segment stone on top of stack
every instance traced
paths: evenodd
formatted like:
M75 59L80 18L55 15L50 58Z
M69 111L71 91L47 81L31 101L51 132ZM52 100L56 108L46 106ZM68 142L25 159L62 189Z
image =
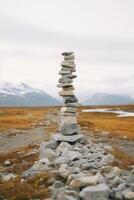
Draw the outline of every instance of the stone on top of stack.
M59 95L63 97L64 105L65 106L61 108L61 119L60 130L60 134L54 135L55 139L62 141L66 141L70 142L72 137L72 142L79 140L82 136L80 133L80 127L77 123L77 107L79 106L78 101L74 93L73 79L77 77L77 76L72 73L76 71L76 66L74 62L75 57L73 52L64 52L63 51L62 56L64 56L64 60L61 63L61 69L59 73L60 76L61 74L61 78L59 79L59 83L57 87L63 88L62 89L59 93Z

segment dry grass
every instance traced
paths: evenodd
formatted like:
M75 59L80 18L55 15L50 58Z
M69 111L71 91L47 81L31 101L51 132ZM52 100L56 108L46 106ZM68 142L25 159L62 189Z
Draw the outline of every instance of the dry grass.
M134 117L124 117L120 118L115 115L117 114L107 113L94 113L84 112L80 112L79 120L78 120L80 125L84 128L85 127L89 129L87 130L93 130L94 132L107 131L113 136L126 136L131 139L133 138L134 140ZM129 111L134 111L134 105L128 105L124 106L117 106L117 108L120 107L121 109ZM96 106L92 107L83 107L79 110L93 108L99 108ZM111 109L116 108L115 106L109 106ZM108 106L104 106L107 107L109 107ZM103 106L102 107L103 109Z
M40 148L39 147L31 145L27 147L20 148L11 152L4 154L0 154L0 160L1 166L3 166L5 161L8 160L9 160L14 164L12 165L11 166L6 168L2 168L3 170L7 172L11 172L19 175L20 174L24 171L28 169L33 165L34 161L36 161L38 158L38 153L31 154L32 150L36 147L36 148Z
M127 154L120 150L116 148L115 148L109 153L112 153L115 157L117 160L116 159L113 163L114 166L118 166L120 168L126 169L130 166L134 165L134 157Z
M40 174L39 174L31 178L27 181L23 183L20 182L21 177L18 177L12 180L10 180L6 182L1 182L0 185L0 199L2 199L2 200L6 198L12 200L25 200L34 199L38 199L38 198L43 200L44 199L49 198L50 194L49 193L49 185L51 184L49 180L53 177L53 174L49 172L45 172Z
M4 131L11 129L30 129L36 126L37 126L40 121L45 119L45 118L49 113L53 112L58 109L55 107L47 107L43 108L39 107L41 108L0 108L0 130L1 132Z

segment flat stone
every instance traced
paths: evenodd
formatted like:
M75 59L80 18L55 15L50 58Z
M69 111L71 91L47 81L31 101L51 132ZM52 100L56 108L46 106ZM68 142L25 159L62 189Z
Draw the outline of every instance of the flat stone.
M69 83L63 83L65 84L61 83L63 84L58 84L57 87L64 87L62 88L67 87L73 87L73 85Z
M77 103L66 103L65 106L68 107L76 107L74 108L80 107L80 104L76 102Z
M67 74L63 75L63 78L68 78L73 79L77 77L76 75L70 74Z
M60 151L60 153L69 151L69 149L70 151L72 147L69 143L65 142L61 142L57 148L56 150Z
M58 144L55 140L50 140L47 142L42 142L40 146L39 151L41 151L47 148L49 148L53 149L57 148Z
M65 59L66 60L71 63L74 63L74 59L67 59L69 60Z
M77 117L75 116L62 116L61 121L62 124L77 124Z
M58 134L54 134L52 137L54 140L59 141L72 142L72 143L78 141L79 141L85 138L85 136L81 134L73 135L68 135L70 136L64 135L57 133Z
M71 74L71 71L70 70L66 71L61 70L60 72L59 70L59 75Z
M61 187L60 189L53 193L55 193L55 194L53 199L56 200L80 200L78 193L75 191L69 190L65 188L62 189Z
M102 159L100 163L100 166L108 165L109 163L113 162L114 158L115 157L111 154L107 154L109 155L105 155Z
M130 192L132 191L125 193L124 195L125 199L130 200L134 200L134 192Z
M61 70L64 71L70 71L70 73L75 72L76 72L76 69L74 68L69 67L65 66L64 67L62 66Z
M75 53L71 51L69 52L62 52L62 55L67 56L74 54Z
M64 58L66 60L75 59L75 56L73 55L65 55Z
M73 103L78 102L78 99L74 96L64 96L64 104L69 103Z
M72 170L68 168L68 165L66 164L62 164L59 169L58 172L58 173L62 178L67 179L70 174Z
M74 90L75 88L72 86L63 86L63 90L66 91Z
M52 159L56 158L58 156L53 150L49 148L46 148L41 150L39 155L39 159L45 158Z
M62 107L61 110L61 112L74 113L78 110L77 109L73 107Z
M74 95L73 91L65 91L63 90L59 92L59 95L62 96L74 96Z
M99 200L103 198L103 199L106 198L106 200L109 196L109 188L106 184L102 183L103 184L97 184L99 185L84 188L79 194L82 199L85 200L90 200L88 199L93 200Z
M67 60L63 60L65 61L62 61L60 65L64 67L73 68L75 68L76 65L73 63L67 61Z
M94 175L96 176L89 176L88 178L88 176L75 179L72 181L71 181L69 185L71 188L78 189L82 187L91 186L97 185L98 177L99 179L98 175Z
M60 131L61 131L63 135L72 135L77 133L78 135L80 132L80 126L76 124L70 124L72 125L68 124L65 123L61 125Z
M78 113L73 113L65 112L61 112L61 118L63 116L67 116L74 117L78 116Z
M64 83L62 84L67 83L72 83L72 79L70 78L61 78L60 80L59 78L59 83Z

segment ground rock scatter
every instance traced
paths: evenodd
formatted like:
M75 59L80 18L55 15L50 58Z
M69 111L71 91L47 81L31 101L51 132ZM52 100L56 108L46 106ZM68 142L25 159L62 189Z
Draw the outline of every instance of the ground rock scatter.
M113 155L109 153L110 146L101 143L95 144L87 137L87 138L81 133L83 132L80 127L77 123L77 107L79 106L78 101L74 94L74 87L72 84L74 78L77 76L72 73L76 71L76 66L74 62L75 57L73 52L63 52L64 59L61 63L61 69L59 73L61 75L58 86L63 89L58 94L63 97L64 107L62 107L60 112L61 116L61 121L59 129L59 132L53 135L48 142L44 142L40 145L39 154L39 160L35 162L33 166L22 174L22 179L27 179L32 176L43 171L51 171L54 175L54 179L53 183L50 187L51 193L51 200L109 200L111 199L116 200L134 199L134 165L129 171L117 168L111 165L115 159Z

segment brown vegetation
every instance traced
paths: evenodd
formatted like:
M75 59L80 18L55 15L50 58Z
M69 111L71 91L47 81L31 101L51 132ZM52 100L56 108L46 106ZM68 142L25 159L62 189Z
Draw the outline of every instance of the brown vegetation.
M107 131L113 136L126 136L131 139L133 138L134 140L134 117L117 117L117 115L116 114L108 113L96 113L84 112L80 112L79 120L79 124L84 128L86 127L89 131L90 130L94 131L94 133L103 131ZM120 108L121 109L128 111L134 111L134 105L128 105L124 106L109 106L110 109ZM83 107L79 110L82 111L82 109L98 108L98 106L93 106L95 107ZM104 106L100 106L103 108ZM107 106L105 106L105 107L109 107Z
M134 157L127 154L117 148L115 148L109 153L111 153L115 156L116 160L113 162L113 166L118 166L120 168L126 169L130 166L133 166L134 164Z
M43 108L41 107L39 108L0 108L0 130L1 132L4 131L11 129L30 129L36 126L38 126L38 124L40 121L45 119L47 115L53 112L58 109L55 107L47 107ZM52 129L53 131L53 126Z
M12 200L23 200L36 199L40 198L41 199L45 199L49 197L50 196L49 192L49 188L48 188L51 183L51 181L50 181L53 176L52 173L48 172L44 172L44 173L39 174L29 179L27 180L29 181L23 181L25 182L21 183L21 178L19 177L17 177L8 181L4 182L0 182L0 199L4 199L6 198Z

